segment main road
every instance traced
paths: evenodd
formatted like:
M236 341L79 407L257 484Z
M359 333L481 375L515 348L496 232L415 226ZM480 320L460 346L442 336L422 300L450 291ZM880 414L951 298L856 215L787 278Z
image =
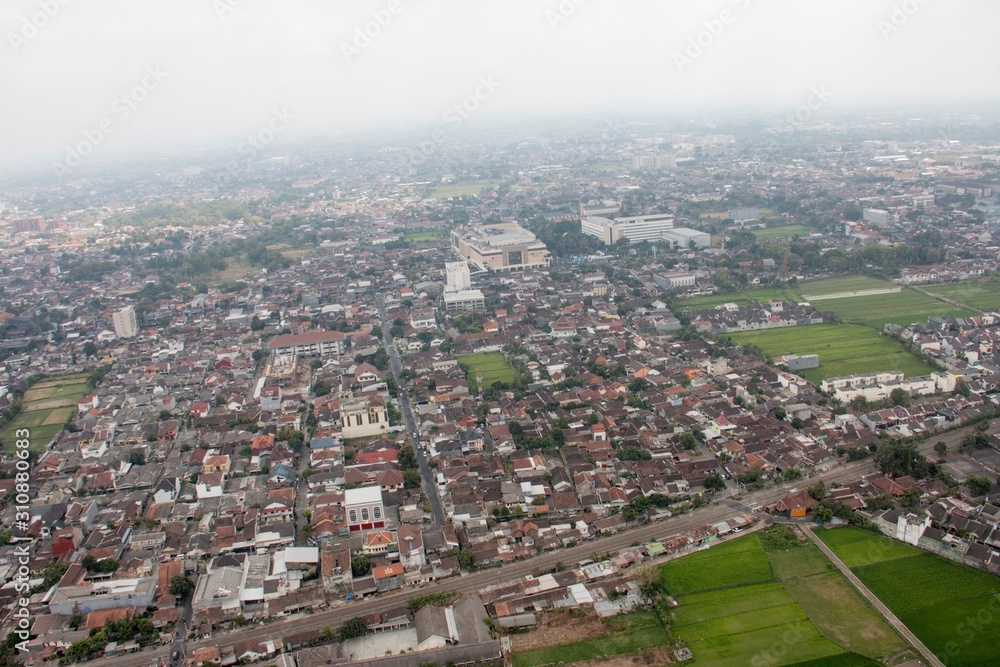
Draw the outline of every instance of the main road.
M718 498L705 507L656 522L641 524L612 535L584 542L575 547L546 552L529 559L440 581L425 589L404 589L353 602L336 602L331 608L310 614L293 616L260 625L254 625L187 644L187 654L198 648L210 646L227 647L248 639L279 639L288 633L322 629L326 626L336 627L353 618L396 608L405 604L409 598L425 593L456 592L470 592L531 574L551 571L559 563L572 564L587 558L594 552L603 553L618 551L636 542L645 543L689 530L699 525L715 523L775 502L792 490L823 480L827 485L850 482L875 470L871 459L861 461L834 466L809 478L782 484L736 498ZM160 659L168 657L170 649L162 647L151 651L92 661L101 667L147 667ZM943 440L953 449L970 429L960 429L925 440L918 446L924 454L932 453L934 442Z
M415 451L420 472L423 480L424 492L430 504L433 516L434 527L441 527L444 523L444 516L435 478L420 445L420 436L413 413L408 392L402 378L402 363L396 346L393 342L390 332L391 324L382 296L376 294L376 303L382 324L383 341L390 357L390 365L393 376L399 389L399 398L403 417L406 429Z

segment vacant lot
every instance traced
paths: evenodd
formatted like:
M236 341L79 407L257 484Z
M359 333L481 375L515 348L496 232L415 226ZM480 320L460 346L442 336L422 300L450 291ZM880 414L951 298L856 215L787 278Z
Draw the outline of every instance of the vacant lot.
M796 236L808 236L811 232L809 227L802 225L787 225L778 227L771 227L763 229L753 229L751 231L757 240L767 240L779 238L784 238Z
M454 197L473 195L478 196L483 189L491 187L492 182L484 180L482 181L473 181L443 185L432 188L427 197L434 199L446 199Z
M949 666L996 664L996 637L1000 635L1000 582L996 577L913 548L902 551L889 545L895 544L886 538L852 528L843 528L831 531L819 531L819 535L839 557L868 563L851 568L861 581L891 609L909 629Z
M766 554L757 535L751 535L672 562L663 567L663 579L671 592L700 587L701 591L677 594L679 605L673 612L672 632L692 650L696 664L721 665L782 665L865 666L879 664L870 659L884 657L906 649L906 644L832 567L815 547L796 546Z
M758 345L765 353L771 356L790 354L819 354L820 368L797 372L810 381L817 383L828 377L873 371L900 370L908 377L928 374L933 370L889 338L881 335L869 328L857 325L829 325L823 324L732 334L733 339L739 344L752 343Z
M604 620L607 634L582 641L557 645L525 652L515 653L513 657L513 667L535 667L544 665L571 664L611 656L634 653L656 647L665 646L670 643L670 636L654 612L640 612Z
M681 300L677 302L677 309L681 311L688 309L694 310L709 309L725 303L735 303L740 306L758 302L767 303L774 299L801 301L801 297L795 290L788 288L767 288L736 293L718 294Z
M946 285L928 285L922 287L928 292L946 297L971 307L986 311L991 311L1000 308L1000 281L993 280L975 283L962 283Z
M449 234L447 230L425 230L406 233L403 237L403 241L414 243L432 241L447 238Z
M846 275L832 278L803 282L798 285L799 290L807 300L812 297L882 289L898 289L900 286L889 281L862 275Z
M476 382L477 374L481 372L483 387L488 387L494 382L499 381L507 383L512 382L516 377L516 373L506 360L502 353L497 352L458 355L457 360L468 369L468 379Z

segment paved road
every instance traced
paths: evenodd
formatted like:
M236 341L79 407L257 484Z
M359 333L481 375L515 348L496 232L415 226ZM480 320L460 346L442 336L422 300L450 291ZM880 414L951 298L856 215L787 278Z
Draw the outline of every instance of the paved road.
M904 637L923 654L930 664L936 667L945 667L944 663L908 629L882 601L871 592L858 578L813 532L810 525L805 524L798 524L804 533L815 543L824 554L855 587L879 612Z
M399 400L404 421L410 440L414 447L419 467L423 481L424 493L430 503L435 527L439 527L444 524L445 520L437 485L433 472L427 462L426 457L419 446L420 442L419 431L416 425L406 386L402 379L402 363L396 346L392 341L389 331L391 327L391 323L381 295L376 295L376 304L381 318L384 343L390 357L390 366L397 385L400 389Z

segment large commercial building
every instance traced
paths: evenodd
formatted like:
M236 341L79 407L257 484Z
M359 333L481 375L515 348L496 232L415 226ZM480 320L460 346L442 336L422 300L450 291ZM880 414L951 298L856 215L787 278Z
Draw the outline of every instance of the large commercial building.
M131 338L136 336L138 332L138 327L136 314L133 306L129 305L114 313L112 317L115 333L118 338Z
M465 226L457 228L451 232L451 247L458 257L482 270L497 272L509 272L535 268L545 268L551 264L551 256L544 243L540 242L533 234L516 223L498 223L480 226Z
M624 238L631 243L646 241L654 242L660 240L664 232L673 228L674 218L673 214L654 214L649 215L619 218L614 220L599 216L590 216L581 220L581 232L600 239L608 246L614 245Z

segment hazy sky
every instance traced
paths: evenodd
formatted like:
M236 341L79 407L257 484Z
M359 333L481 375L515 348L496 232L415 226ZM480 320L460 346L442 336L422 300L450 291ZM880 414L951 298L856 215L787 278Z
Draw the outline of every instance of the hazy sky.
M446 132L512 117L615 113L701 112L719 106L790 113L812 101L816 114L859 106L917 108L921 103L952 104L955 111L1000 98L999 1L993 0L379 0L5 0L0 7L0 110L0 167L66 161L66 147L92 142L94 157L141 149L187 148L207 144L236 147L249 134L276 130L274 145L286 139L348 129L442 128Z

